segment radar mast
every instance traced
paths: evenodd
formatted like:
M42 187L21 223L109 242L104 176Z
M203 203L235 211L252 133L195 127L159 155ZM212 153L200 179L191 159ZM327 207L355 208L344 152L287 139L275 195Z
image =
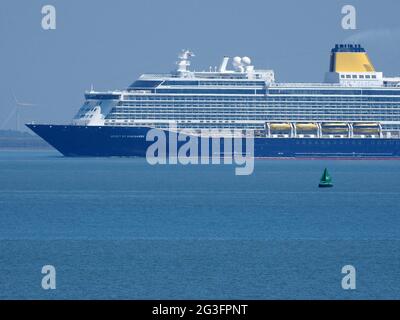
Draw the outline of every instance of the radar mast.
M176 63L178 67L177 70L178 74L183 75L189 72L188 68L190 65L190 57L194 57L195 56L194 53L188 50L182 50L178 57L179 61Z

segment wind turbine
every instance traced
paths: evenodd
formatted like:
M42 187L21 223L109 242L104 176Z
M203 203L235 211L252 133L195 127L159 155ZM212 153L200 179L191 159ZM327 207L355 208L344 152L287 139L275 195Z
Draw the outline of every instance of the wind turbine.
M10 113L7 117L3 122L0 128L1 129L7 124L12 117L14 115L15 115L16 131L19 131L19 127L20 109L21 108L36 106L36 104L35 104L24 102L19 101L16 97L13 91L12 94L14 101L15 104L13 109L12 109Z

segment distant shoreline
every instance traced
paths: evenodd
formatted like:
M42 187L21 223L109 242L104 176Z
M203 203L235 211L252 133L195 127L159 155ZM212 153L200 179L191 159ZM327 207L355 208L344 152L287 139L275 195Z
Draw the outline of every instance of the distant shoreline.
M0 130L0 150L52 150L51 146L46 143L45 141L38 137L27 132L16 131L10 130Z
M6 148L0 147L0 152L14 152L37 151L45 151L43 152L52 151L56 151L50 147L46 148L46 147L41 148L37 147L38 148L34 147L30 148L31 147L14 147Z

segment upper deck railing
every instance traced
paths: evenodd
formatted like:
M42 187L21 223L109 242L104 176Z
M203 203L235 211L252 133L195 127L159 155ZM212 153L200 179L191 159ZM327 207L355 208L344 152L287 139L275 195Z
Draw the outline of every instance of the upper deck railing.
M274 82L276 83L271 83L266 86L271 87L291 87L295 88L302 87L314 87L335 88L345 88L354 89L375 88L393 88L400 89L400 85L390 84L384 83L383 85L369 86L359 86L345 85L338 83L316 83L318 82L312 83L294 83Z

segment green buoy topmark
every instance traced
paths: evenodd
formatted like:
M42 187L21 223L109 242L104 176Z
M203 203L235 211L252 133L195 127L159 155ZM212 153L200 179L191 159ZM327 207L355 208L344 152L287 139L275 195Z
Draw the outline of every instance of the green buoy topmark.
M320 188L325 187L333 187L332 180L332 179L328 172L327 168L325 168L325 169L322 176L320 180L319 186Z

